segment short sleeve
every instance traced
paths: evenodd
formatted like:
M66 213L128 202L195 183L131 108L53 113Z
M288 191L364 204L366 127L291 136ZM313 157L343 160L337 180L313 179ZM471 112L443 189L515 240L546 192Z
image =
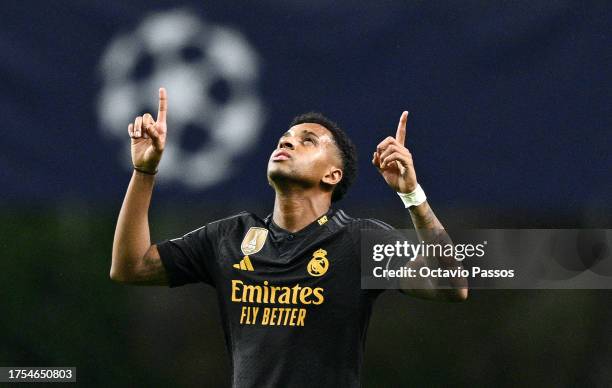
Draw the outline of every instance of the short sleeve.
M168 278L170 287L175 287L190 283L203 282L214 286L211 274L211 266L216 260L213 247L208 237L208 226L204 226L200 228L190 232L181 237L163 241L157 244L157 248L159 252L162 263L166 271Z
M378 244L393 244L397 241L405 240L405 236L402 235L399 230L384 222L376 219L356 219L349 229L360 259L362 271L362 282L366 279L370 278L368 274L372 273L371 269L375 264L368 255L363 254L362 233L366 233L370 232L369 239L375 239ZM363 290L371 297L375 298L388 289L399 289L397 279L393 278L384 278L386 279L376 281L377 286ZM406 264L394 258L390 259L385 266L386 269L396 269L401 265ZM365 280L372 287L375 283ZM368 241L364 244L369 247Z

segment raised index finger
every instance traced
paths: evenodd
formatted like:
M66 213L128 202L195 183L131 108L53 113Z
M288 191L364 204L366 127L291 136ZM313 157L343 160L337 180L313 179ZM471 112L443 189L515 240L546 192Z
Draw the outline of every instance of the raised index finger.
M165 88L160 88L159 91L159 107L157 119L158 122L165 122L166 120L167 104L167 96Z
M408 111L404 111L401 116L398 125L396 135L396 139L401 145L405 145L406 131L406 125L408 113Z

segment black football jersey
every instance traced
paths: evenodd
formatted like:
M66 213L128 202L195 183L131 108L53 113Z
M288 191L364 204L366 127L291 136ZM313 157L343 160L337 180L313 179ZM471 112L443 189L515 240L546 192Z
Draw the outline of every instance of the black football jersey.
M365 290L361 288L360 253L360 229L392 229L389 225L375 219L354 219L341 210L331 210L300 231L291 233L277 226L270 215L264 219L247 212L209 223L181 237L161 242L157 246L171 287L197 282L204 282L216 288L227 348L231 357L232 385L236 387L360 387L360 374L368 325L373 303L382 290Z

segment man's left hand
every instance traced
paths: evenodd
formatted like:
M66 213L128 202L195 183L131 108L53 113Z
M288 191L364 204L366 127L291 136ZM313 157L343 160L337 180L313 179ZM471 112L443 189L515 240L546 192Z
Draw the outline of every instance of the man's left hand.
M373 155L372 164L376 167L390 187L397 192L404 193L409 193L415 190L417 186L417 180L411 153L405 146L406 130L406 124L408 112L404 111L400 118L395 138L390 136L378 144L376 151Z

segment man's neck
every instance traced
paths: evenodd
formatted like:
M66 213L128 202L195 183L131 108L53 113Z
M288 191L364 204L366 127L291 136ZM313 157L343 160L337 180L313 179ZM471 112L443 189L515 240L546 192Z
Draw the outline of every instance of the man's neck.
M329 193L304 191L300 191L285 193L280 193L277 191L275 199L273 215L273 221L280 227L291 232L295 232L300 230L307 226L329 210L331 205L331 201Z

